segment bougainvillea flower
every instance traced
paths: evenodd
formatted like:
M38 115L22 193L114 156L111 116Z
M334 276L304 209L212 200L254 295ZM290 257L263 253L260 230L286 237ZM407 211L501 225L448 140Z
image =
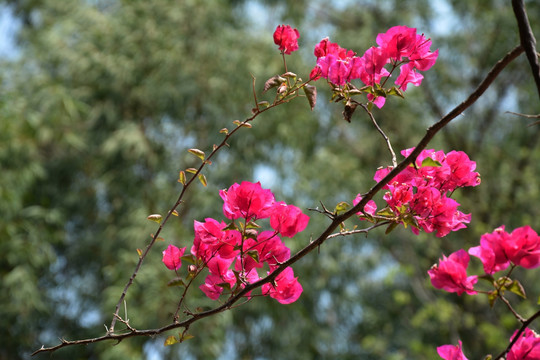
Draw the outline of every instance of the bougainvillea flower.
M468 360L463 353L462 348L462 344L461 340L459 340L458 345L444 345L437 348L437 352L442 359L447 360Z
M223 211L225 216L230 219L244 218L248 221L256 219L261 219L269 217L271 212L272 206L275 202L273 193L267 189L262 189L260 182L254 183L245 181L240 184L235 183L227 190L220 190L220 197L224 200Z
M540 360L540 336L533 331L528 328L526 328L519 338L509 351L506 360ZM511 341L513 340L517 333L517 330L512 337Z
M167 249L162 252L163 256L162 261L168 269L173 270L178 270L181 266L181 258L184 254L186 248L179 248L171 244L167 248Z
M447 257L443 255L443 258L439 260L439 265L435 264L428 272L432 284L435 288L444 290L448 292L455 292L460 296L464 291L471 296L478 293L472 288L477 281L477 275L467 276L466 271L469 261L469 256L465 250L461 249Z
M371 200L370 199L364 207L364 213L374 216L377 210L377 206L375 202L376 201ZM353 201L353 206L356 206L362 199L361 193L360 195L359 193ZM359 216L361 216L365 214L361 211L355 213Z
M395 59L398 61L402 60L402 57L407 57L412 53L415 48L416 42L416 29L403 26L395 26L387 30L387 32L378 34L376 42L387 55L387 56Z
M289 25L278 25L273 35L274 43L279 46L279 50L283 51L283 53L288 54L298 49L298 40L300 36L298 31L295 27L294 29Z
M302 213L301 209L293 205L288 205L283 202L274 203L270 217L270 225L272 228L283 236L292 238L299 232L303 231L306 227L309 221L309 216Z
M510 234L506 232L504 225L494 230L492 233L482 235L480 242L480 246L470 248L469 253L474 256L478 257L482 262L486 273L491 274L506 269L510 263L530 269L540 266L540 238L536 232L528 226L521 227L516 229Z
M302 286L300 284L294 276L294 273L292 267L288 267L277 276L273 284L267 283L262 286L262 293L271 297L275 299L282 304L289 304L295 302L300 296L303 290Z
M506 254L512 263L523 267L529 269L537 268L540 264L540 238L534 230L528 226L517 228L512 232L507 240L503 245Z

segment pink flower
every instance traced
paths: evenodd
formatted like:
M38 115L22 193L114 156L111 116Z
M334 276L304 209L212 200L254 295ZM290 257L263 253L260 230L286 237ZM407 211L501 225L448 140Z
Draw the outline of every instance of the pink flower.
M526 328L519 338L509 351L506 360L540 360L540 336L530 329ZM517 330L512 337L511 340L517 335Z
M259 255L259 261L263 262L267 262L271 271L277 266L290 258L290 250L282 241L276 234L270 231L262 231L258 236L257 240L257 244L255 247Z
M277 276L273 284L267 283L262 286L262 291L263 295L268 295L276 300L282 304L289 304L295 302L300 296L303 290L302 286L300 284L294 276L293 268L288 267Z
M444 345L437 348L437 351L440 357L445 360L468 360L465 356L462 351L462 344L461 340L459 340L457 345Z
M469 253L474 256L479 257L483 264L484 270L488 275L506 269L512 261L512 263L530 269L540 266L540 238L534 230L527 226L515 229L511 234L506 233L504 225L496 229L493 233L481 235L480 246L470 248Z
M260 219L269 217L274 203L274 195L269 189L262 189L260 182L254 183L245 181L240 184L235 183L227 190L221 190L220 195L224 201L223 210L225 216L230 219L244 218L248 221L256 219Z
M395 82L395 84L399 86L403 91L407 90L407 87L409 83L415 86L419 86L421 83L424 77L415 70L412 63L404 64L400 67L400 74Z
M195 220L194 223L195 237L191 253L202 260L207 261L216 254L224 258L233 258L238 252L235 247L241 242L241 235L238 231L232 230L223 231L222 229L227 225L223 222L220 223L212 218L207 218L204 224Z
M279 50L286 54L289 54L294 51L298 50L298 39L300 36L298 31L295 27L294 29L289 25L278 25L273 35L274 43L279 46Z
M179 248L171 244L167 248L167 249L162 252L163 256L162 261L168 269L173 270L178 270L181 266L181 258L184 254L186 248Z
M407 57L411 54L415 47L416 41L416 29L403 26L395 26L387 30L387 32L378 34L376 41L383 51L387 53L389 57L391 57L399 61L405 56Z
M540 238L534 230L528 226L524 226L516 229L512 232L507 240L503 245L506 254L512 263L528 269L532 269L540 266Z
M301 209L293 205L288 205L283 202L279 202L274 204L270 218L270 225L272 228L283 236L292 238L299 232L303 231L306 227L309 221L309 216L302 213Z
M377 210L377 206L376 203L372 200L369 200L365 206L364 207L364 213L374 216ZM353 201L353 206L356 206L362 199L361 193L360 195L359 193ZM356 214L360 216L364 215L361 211Z
M435 264L428 272L433 286L438 289L442 289L448 292L455 292L460 296L464 291L471 296L478 293L472 288L477 281L477 276L467 276L466 271L469 261L469 256L465 250L461 249L447 257L443 255L443 259L439 259L439 265Z

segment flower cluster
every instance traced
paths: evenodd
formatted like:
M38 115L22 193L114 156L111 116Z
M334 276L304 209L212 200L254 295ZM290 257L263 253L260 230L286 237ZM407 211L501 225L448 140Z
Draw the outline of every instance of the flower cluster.
M310 77L315 80L322 76L335 86L343 86L355 79L359 79L367 86L372 88L367 98L380 108L385 104L385 93L378 93L373 90L382 88L395 69L400 68L400 73L394 84L403 91L407 89L408 84L420 86L423 76L417 71L426 71L434 65L438 56L438 50L430 52L431 40L422 35L416 34L416 29L403 26L394 26L385 33L378 34L376 41L379 46L369 48L360 58L354 51L345 49L325 38L315 46L314 53L317 59L317 65L312 71ZM389 72L385 67L386 63L392 65Z
M510 233L506 233L504 225L489 234L485 234L481 237L480 246L474 247L469 249L469 254L478 257L482 262L486 274L491 274L506 269L511 263L528 269L532 269L540 266L540 238L535 231L528 226L521 227L516 229Z
M438 265L434 265L428 272L434 287L450 292L457 292L460 296L464 291L471 295L476 294L472 287L476 282L477 276L466 276L466 271L469 261L469 254L479 258L482 262L485 273L490 275L507 268L511 264L529 269L540 267L540 236L528 226L517 228L511 233L507 233L503 225L490 233L482 235L480 242L480 246L472 247L467 252L461 249L446 258L445 255Z
M194 221L195 236L191 252L197 264L196 273L207 266L209 273L200 288L208 297L215 300L219 298L226 289L233 292L242 290L246 284L254 283L260 279L257 269L262 269L266 263L268 275L272 272L283 262L290 258L290 250L283 242L281 237L293 237L307 226L309 219L300 209L293 205L275 201L273 193L269 190L261 187L260 183L243 182L239 184L234 184L229 189L220 191L220 195L224 202L223 213L232 222L228 223L209 218L202 222ZM303 290L292 270L289 266L280 273L273 282L262 286L262 295L268 295L284 305L297 301ZM180 266L180 258L183 254L183 250L178 250L171 244L164 254L163 261L168 268L177 270ZM255 221L269 218L271 230L258 231L260 227Z
M298 40L300 36L298 31L295 27L294 29L289 25L278 25L273 35L274 43L279 46L279 50L280 50L285 54L289 54L294 51L298 50Z
M516 229L510 233L506 232L504 226L500 226L491 233L482 235L479 246L471 247L467 252L461 249L447 257L443 256L438 265L434 265L428 272L433 286L448 292L456 292L459 296L464 292L472 296L479 292L472 288L477 283L478 275L467 276L466 272L469 262L469 254L479 258L482 262L485 273L484 279L492 279L495 289L487 293L492 303L507 290L515 293L524 296L524 291L517 280L512 281L507 275L495 281L491 275L499 271L505 270L510 266L519 266L529 269L540 267L540 236L527 225ZM508 352L506 360L540 360L540 337L530 329L526 329ZM461 341L458 346L446 345L437 349L440 356L444 359L466 359L461 351Z
M480 183L479 173L475 172L476 163L470 159L463 151L452 151L446 154L442 151L423 150L417 158L415 163L405 169L388 183L384 188L388 190L383 197L388 206L384 209L377 213L375 203L370 201L364 209L365 214L373 215L384 215L406 225L410 225L413 232L417 235L421 229L428 233L435 232L438 237L446 236L449 232L458 230L465 227L470 221L470 214L465 214L457 209L460 204L449 196L459 187L476 186ZM375 181L380 181L391 171L392 167L378 169L374 177ZM401 151L404 156L408 156L413 150L413 148ZM361 196L358 196L354 203L358 203Z

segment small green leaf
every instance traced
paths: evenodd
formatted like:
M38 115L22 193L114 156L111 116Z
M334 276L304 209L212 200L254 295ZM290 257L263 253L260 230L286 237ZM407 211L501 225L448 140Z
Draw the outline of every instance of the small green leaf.
M139 256L140 259L142 256L142 250L138 248L137 247L137 252Z
M442 165L441 163L429 157L426 157L422 162L421 167L429 166L432 167L441 167Z
M231 230L238 230L237 226L236 225L233 220L233 222L232 222L224 228L223 227L222 231Z
M180 342L176 337L171 335L165 340L164 345L164 346L168 346L176 344Z
M485 356L484 359L485 360L492 360L492 356L493 355L489 354Z
M158 214L152 214L148 216L147 219L155 222L159 224L160 224L162 219L162 215Z
M168 288L169 287L180 286L185 287L186 285L182 279L180 278L175 278L171 280L167 283Z
M246 122L241 122L240 120L237 120L233 121L233 124L237 125L239 127L243 127L252 128L252 125L251 124Z
M337 215L344 213L350 209L352 207L346 202L341 202L337 204L334 210L334 213Z
M196 156L202 160L203 162L205 158L205 153L202 151L198 149L188 149L188 152Z
M184 185L186 184L186 178L185 173L184 171L180 171L179 173L179 177L178 182L179 182Z
M387 90L386 94L388 95L392 95L397 96L403 98L404 98L402 91L394 86L391 89Z
M253 221L251 221L246 225L246 229L256 229L261 228L261 226L257 224Z
M207 181L205 175L201 174L200 173L198 177L203 186L207 187L205 186L207 186Z
M491 290L488 294L488 298L490 307L493 307L495 302L499 295L498 291L496 290L492 291Z
M316 104L317 96L317 91L316 87L312 85L306 84L303 88L305 94L311 109L312 110L313 110Z
M196 336L189 334L184 334L183 336L181 335L180 334L181 338L180 342L182 342L193 338Z
M247 255L251 257L252 259L258 263L259 263L259 256L258 251L254 250L251 250L247 252Z
M373 104L374 106L373 102L369 102L367 105L368 111L369 111L371 112L373 108Z
M261 101L257 103L258 106L262 106L266 107L266 108L270 106L270 103L267 101Z
M510 292L514 293L523 298L526 299L526 296L525 291L522 285L518 280L514 280L507 288Z
M195 259L194 255L188 254L190 255L185 255L181 257L181 260L189 263L194 264L196 263L196 259Z
M380 210L376 213L378 216L389 217L394 217L395 215L393 211L388 207L387 207Z
M186 172L193 173L193 174L197 173L197 169L193 168L188 168L187 167Z
M385 234L388 234L396 228L399 224L398 222L392 222L387 228L385 232Z

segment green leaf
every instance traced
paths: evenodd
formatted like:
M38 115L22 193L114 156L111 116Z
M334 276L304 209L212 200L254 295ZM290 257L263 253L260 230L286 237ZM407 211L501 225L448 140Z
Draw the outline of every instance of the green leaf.
M441 167L442 165L441 163L429 157L426 157L422 162L421 167L429 166L434 167Z
M490 291L488 294L488 298L490 307L493 307L495 302L499 295L498 291L494 290L495 291Z
M392 95L400 97L404 99L404 95L403 95L402 91L394 86L391 89L387 90L386 94L388 95Z
M341 202L337 204L334 210L334 213L337 215L344 213L350 209L352 207L346 202Z
M193 338L196 336L189 334L185 334L183 335L184 336L180 335L181 337L180 342L182 342Z
M167 284L168 287L180 286L185 287L186 285L182 279L178 277L179 278L175 278L169 281Z
M178 182L179 182L184 185L186 184L186 178L185 173L184 171L180 171L179 173L179 177Z
M243 127L252 128L252 125L251 124L246 122L242 122L239 120L234 120L233 123L234 124L238 126L239 127Z
M266 107L266 108L270 106L270 103L267 101L261 101L257 103L258 106L262 106Z
M395 215L393 211L388 207L387 207L380 210L376 213L378 216L389 217L395 217Z
M306 84L303 88L305 94L311 109L312 110L313 110L316 104L317 96L317 91L316 87L312 85Z
M152 214L148 216L147 219L155 222L159 224L160 224L162 219L162 215L158 214Z
M238 228L235 223L234 221L232 222L224 228L223 227L222 231L231 230L238 230Z
M164 346L168 346L176 344L180 342L176 337L171 335L165 340L164 345Z
M261 226L257 224L253 221L251 221L246 225L246 229L257 229L261 228Z
M197 169L193 168L188 168L187 167L186 172L193 173L193 174L197 173Z
M137 252L140 259L142 256L142 250L138 248L137 247Z
M522 285L518 280L514 280L507 288L510 292L514 293L523 298L526 299L526 296L525 291Z
M181 257L181 260L192 264L196 264L196 260L194 256L195 255L190 254L189 255L185 255Z
M207 181L205 175L201 174L200 173L198 177L203 186L206 187L207 185Z
M394 230L399 224L398 222L392 222L387 228L385 232L385 234L388 234Z
M203 162L205 158L205 153L202 151L198 149L188 149L188 152L196 156L202 160Z

